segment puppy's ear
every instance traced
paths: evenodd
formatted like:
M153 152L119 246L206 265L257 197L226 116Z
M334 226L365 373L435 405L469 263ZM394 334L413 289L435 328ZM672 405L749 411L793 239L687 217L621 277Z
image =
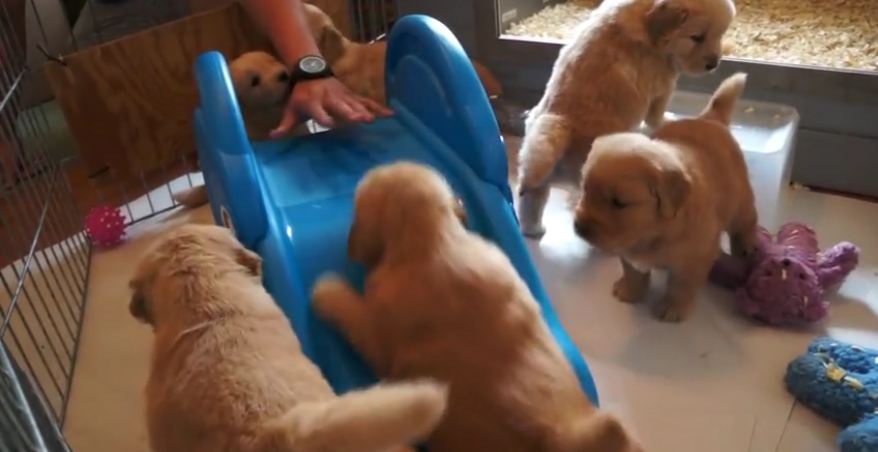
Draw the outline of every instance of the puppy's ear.
M659 0L647 14L646 19L646 29L652 42L656 44L660 43L673 31L685 23L689 16L690 12L686 7L679 5L673 0Z
M242 246L236 249L235 254L236 261L241 265L248 269L248 270L253 276L262 277L262 259L258 254Z
M142 289L142 282L133 279L129 284L132 290L132 295L129 304L129 311L134 318L144 323L153 324L153 319L150 311L148 308L147 301Z
M657 208L662 218L673 218L683 205L691 190L691 182L689 178L681 168L677 167L665 168L660 170L658 180L655 186L655 195L657 199Z
M616 418L606 413L597 412L575 423L572 429L564 439L567 444L567 450L576 451L629 452L642 452L640 446L631 438L626 430Z

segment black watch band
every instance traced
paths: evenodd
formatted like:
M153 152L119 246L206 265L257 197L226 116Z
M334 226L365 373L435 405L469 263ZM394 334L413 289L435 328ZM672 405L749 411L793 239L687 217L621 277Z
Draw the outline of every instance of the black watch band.
M298 82L303 81L320 79L333 77L334 75L329 65L323 57L316 55L306 55L297 62L291 70L291 82L294 86Z

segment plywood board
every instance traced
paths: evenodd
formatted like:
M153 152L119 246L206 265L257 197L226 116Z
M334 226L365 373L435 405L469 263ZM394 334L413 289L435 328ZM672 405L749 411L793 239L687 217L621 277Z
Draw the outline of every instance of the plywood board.
M194 151L192 114L197 102L193 65L197 56L206 51L217 50L231 58L245 51L269 46L255 29L240 6L233 4L224 8L192 16L67 56L65 66L49 61L44 68L53 91L60 104L88 171L94 173L109 170L121 178L133 177L143 172L154 172Z

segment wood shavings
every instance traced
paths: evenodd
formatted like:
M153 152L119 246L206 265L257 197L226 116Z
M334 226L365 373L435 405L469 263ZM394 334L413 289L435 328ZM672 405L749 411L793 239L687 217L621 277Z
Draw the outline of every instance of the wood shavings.
M878 71L878 0L736 0L738 15L727 34L724 48L730 56L771 62ZM512 25L506 33L513 35L565 40L600 2L599 0L573 0L549 7L532 16Z

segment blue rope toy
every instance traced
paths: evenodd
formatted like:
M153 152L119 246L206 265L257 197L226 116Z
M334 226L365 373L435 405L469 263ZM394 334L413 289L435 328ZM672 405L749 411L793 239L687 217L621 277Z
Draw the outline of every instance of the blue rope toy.
M841 452L878 452L878 351L839 342L827 337L819 337L812 341L806 353L792 361L788 366L785 381L788 391L812 410L844 427L837 440Z

